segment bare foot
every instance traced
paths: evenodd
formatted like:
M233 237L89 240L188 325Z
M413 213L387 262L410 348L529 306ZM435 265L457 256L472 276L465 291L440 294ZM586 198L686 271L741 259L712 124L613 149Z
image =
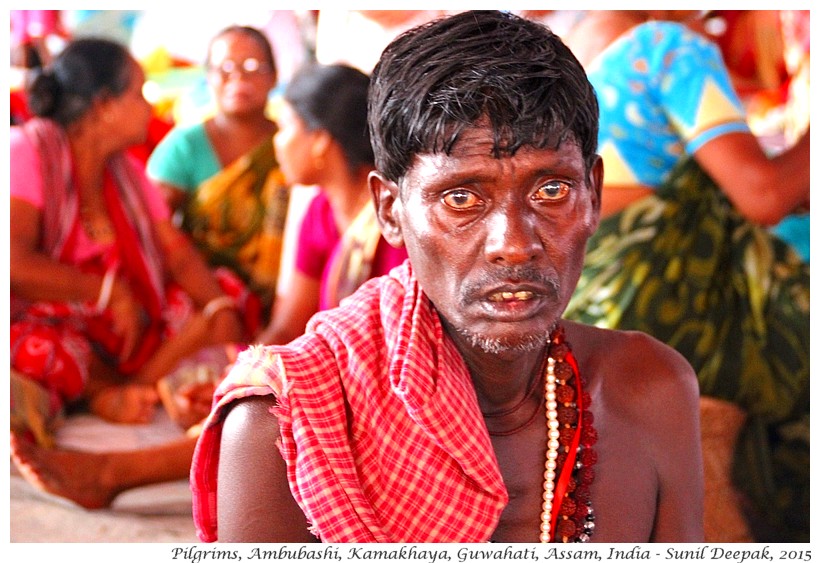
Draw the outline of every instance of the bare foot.
M115 423L138 424L147 423L152 420L159 400L159 396L154 386L141 384L127 384L107 387L99 391L90 398L89 405L91 412L104 419Z
M87 509L99 509L108 507L123 489L113 485L110 476L114 474L109 469L107 454L43 448L11 432L11 456L13 461L25 480L39 490L65 498Z

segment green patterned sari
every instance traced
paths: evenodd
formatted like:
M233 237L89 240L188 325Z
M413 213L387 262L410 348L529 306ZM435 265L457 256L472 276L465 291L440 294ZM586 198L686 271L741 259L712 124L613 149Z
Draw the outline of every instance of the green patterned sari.
M711 179L690 158L680 163L666 186L615 215L606 218L589 242L585 265L578 287L565 314L566 318L608 328L643 331L674 347L691 363L699 379L701 394L731 401L746 410L750 417L737 446L734 474L736 484L754 504L770 528L777 530L778 539L807 542L809 511L809 266L789 247L766 229L749 223L733 207Z

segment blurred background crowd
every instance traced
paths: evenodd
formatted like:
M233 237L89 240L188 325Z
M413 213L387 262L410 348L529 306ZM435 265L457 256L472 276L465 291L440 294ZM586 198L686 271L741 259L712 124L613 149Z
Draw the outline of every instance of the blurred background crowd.
M75 338L88 339L87 329L51 337L38 322L56 309L29 305L60 298L91 303L82 311L61 311L59 315L84 317L130 301L118 281L122 265L76 263L88 281L73 288L36 287L45 271L37 228L48 232L48 186L32 196L22 158L12 164L12 293L27 293L28 304L12 311L12 424L33 433L35 446L17 443L14 450L20 468L39 467L31 482L92 509L107 506L117 494L134 486L186 477L198 423L207 412L213 380L184 395L179 373L198 373L211 363L217 373L248 342L285 343L300 334L314 311L334 306L367 278L384 273L404 259L403 251L387 247L380 237L365 185L374 160L365 135L367 77L385 46L401 32L449 12L445 11L267 10L207 6L192 16L190 8L135 10L11 10L10 124L35 130L35 117L61 115L45 108L42 94L31 96L38 77L80 39L103 39L124 47L124 60L137 62L127 76L147 103L143 132L124 133L141 115L143 100L117 109L61 118L80 168L94 171L94 159L127 151L142 177L149 179L147 217L172 229L157 234L166 264L180 253L176 229L192 240L208 271L170 271L191 298L185 311L201 313L201 327L168 357L146 350L153 375L138 382L157 387L163 405L188 434L162 451L150 449L129 458L106 457L118 465L116 484L81 491L75 480L92 476L102 458L49 454L49 421L64 403L83 395L63 365L44 368L33 350L48 343L85 371ZM602 103L602 154L627 136L647 150L662 127L671 147L628 160L629 153L604 154L605 178L638 185L620 205L604 212L615 213L671 181L686 185L697 174L678 166L681 155L690 152L739 211L779 241L760 265L777 272L775 280L753 280L749 294L780 292L766 313L773 341L789 341L783 349L760 348L773 367L755 371L743 340L742 374L729 385L719 379L738 367L720 363L733 340L712 341L705 359L701 345L682 351L697 370L703 394L731 402L739 411L704 410L708 424L727 429L714 435L709 447L728 448L707 486L707 511L713 541L803 540L808 534L808 269L809 260L808 155L810 53L809 10L611 11L519 11L549 26L568 43L589 72ZM623 124L608 121L607 68L638 70L647 58L628 59L642 44L637 29L645 29L666 70L683 51L703 51L717 84L685 101L686 74L663 123L648 123L654 109L625 104ZM88 190L79 195L79 216L90 239L85 246L105 256L119 227L102 204L104 191L89 175ZM141 408L159 400L141 392L138 396L101 395L91 403L92 411L116 420L126 402L136 410L125 422L145 422ZM599 287L591 262L567 314L600 325L593 312L624 306L587 299L585 288ZM736 317L716 307L714 313L737 321L737 325L720 324L725 318L703 321L729 335L760 331L754 314ZM763 188L761 176L727 189L741 162L756 166L761 162L775 162ZM31 379L47 387L40 419L14 406L32 402ZM733 447L741 439L747 467L767 466L763 473L737 471L729 478ZM757 230L731 241L748 256L764 247ZM607 264L618 254L603 232L591 245ZM764 210L758 210L764 191L779 185L794 184ZM739 132L753 134L755 145L713 144ZM738 437L747 415L762 420L757 436ZM634 88L669 90L669 84L654 84L650 71L646 84ZM745 480L742 500L723 494ZM706 230L725 219L710 217L697 227ZM155 474L133 476L133 468L151 466ZM39 150L60 150L44 141L21 156ZM92 113L101 88L86 95ZM730 269L716 253L709 267ZM723 156L749 148L745 161ZM640 171L636 159L655 167L659 170ZM638 327L659 336L664 326ZM748 283L749 267L744 263L741 283ZM644 253L643 262L667 265ZM114 337L129 333L114 323ZM698 127L719 133L702 138ZM87 148L87 163L75 147ZM227 311L240 311L239 319L228 318ZM736 167L726 173L718 160ZM48 472L59 475L44 486ZM780 329L797 323L795 333ZM687 138L671 138L685 129Z

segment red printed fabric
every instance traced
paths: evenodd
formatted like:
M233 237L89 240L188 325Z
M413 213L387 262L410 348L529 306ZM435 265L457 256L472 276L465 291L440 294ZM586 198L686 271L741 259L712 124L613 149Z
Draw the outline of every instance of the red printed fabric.
M286 346L252 347L242 354L215 394L215 406L196 447L191 474L194 518L202 541L217 541L216 499L218 462L222 415L227 404L244 396L275 394L280 402L275 412L281 428L280 451L287 464L290 488L316 536L326 542L484 542L492 535L508 497L468 372L452 341L445 335L437 315L407 263L387 276L370 280L339 307L314 316L305 335Z
M117 268L118 275L128 279L132 290L148 315L148 322L135 352L125 361L117 361L123 339L113 331L110 309L99 313L95 303L29 302L11 293L11 367L45 387L56 402L75 400L80 396L88 379L89 363L93 353L117 368L122 375L135 373L169 333L168 322L164 316L191 310L190 300L178 306L170 290L164 286L162 263L147 202L141 189L140 175L132 163L120 154L111 158L106 169L102 193L116 234L116 242L96 255L80 263L73 258L81 226L79 218L79 191L73 179L70 145L64 131L49 119L33 118L22 127L39 157L43 191L42 229L40 251L55 260L72 264L82 271L102 275L111 268Z

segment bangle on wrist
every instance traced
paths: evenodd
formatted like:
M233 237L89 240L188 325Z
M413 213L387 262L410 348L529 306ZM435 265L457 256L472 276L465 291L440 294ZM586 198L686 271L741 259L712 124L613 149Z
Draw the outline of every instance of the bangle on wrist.
M112 295L114 282L116 277L116 267L111 267L106 272L101 283L99 295L95 305L95 309L98 313L102 313L107 307L110 301Z
M206 319L211 319L215 313L226 308L235 308L236 304L233 298L225 295L213 299L206 304L202 311Z

